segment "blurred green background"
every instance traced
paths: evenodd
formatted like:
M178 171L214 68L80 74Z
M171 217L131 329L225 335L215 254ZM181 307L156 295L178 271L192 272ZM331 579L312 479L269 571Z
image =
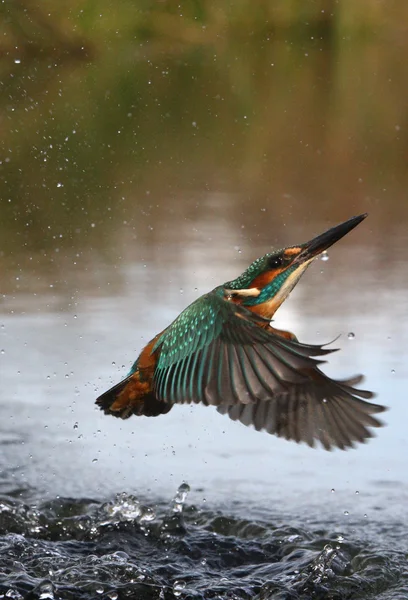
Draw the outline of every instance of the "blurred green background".
M238 1L200 0L187 2L135 0L45 0L41 2L5 0L0 6L0 128L0 263L2 292L16 292L32 285L32 280L55 278L55 269L76 280L73 265L79 249L83 261L116 260L123 250L124 240L137 240L143 259L183 219L195 224L208 217L216 194L214 221L220 205L228 198L228 207L221 215L239 232L243 222L265 229L265 211L267 206L271 241L284 237L278 232L288 223L300 224L321 219L339 221L357 212L371 211L371 225L386 237L407 218L408 99L408 4L402 0L314 0ZM18 279L19 271L31 273L25 283ZM212 205L205 201L212 194Z

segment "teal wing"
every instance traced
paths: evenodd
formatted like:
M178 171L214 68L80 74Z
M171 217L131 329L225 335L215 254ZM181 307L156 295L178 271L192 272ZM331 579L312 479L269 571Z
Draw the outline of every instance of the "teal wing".
M185 310L166 331L156 344L154 351L160 350L154 377L155 394L160 401L170 403L200 403L217 406L219 412L242 423L297 442L306 442L312 447L318 439L326 450L336 447L345 449L372 436L368 428L381 426L381 422L371 415L384 411L384 407L368 402L374 395L370 392L354 388L362 379L361 375L346 381L338 381L328 378L317 366L322 362L316 358L334 351L315 345L309 345L282 338L271 331L260 327L265 321L246 309L225 300L215 291L199 299Z
M160 350L154 378L155 393L159 400L171 403L203 403L207 405L236 405L254 403L260 400L269 401L278 394L287 394L291 385L305 383L308 378L304 371L315 368L321 362L314 357L332 352L319 346L312 346L291 342L259 327L266 322L246 309L225 300L215 292L200 298L181 313L157 343L153 351Z

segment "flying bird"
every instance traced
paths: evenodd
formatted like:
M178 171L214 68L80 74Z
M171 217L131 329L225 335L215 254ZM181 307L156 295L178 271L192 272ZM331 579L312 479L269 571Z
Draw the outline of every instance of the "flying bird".
M143 349L125 379L101 395L95 402L105 413L125 419L133 415L156 416L168 413L175 404L198 403L215 406L219 412L245 425L298 442L305 442L312 448L318 440L327 451L335 447L346 449L372 436L370 429L383 425L374 415L385 410L383 406L369 402L374 396L372 392L356 388L364 378L360 375L344 380L331 379L320 370L321 358L335 351L324 346L301 343L293 333L277 329L271 325L272 318L313 260L357 226L368 215L364 214L352 218L305 243L280 249L255 260L240 276L217 287L192 303L164 330L153 338Z

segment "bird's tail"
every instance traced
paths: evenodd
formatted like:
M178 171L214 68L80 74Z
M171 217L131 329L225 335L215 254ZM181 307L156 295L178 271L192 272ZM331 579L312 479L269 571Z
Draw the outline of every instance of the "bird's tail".
M171 404L157 399L149 383L140 381L139 372L136 371L97 398L96 403L105 413L125 419L132 415L152 417L167 413L172 408Z
M129 411L129 406L127 402L124 407L122 402L116 403L119 397L129 383L130 376L111 388L98 397L95 403L103 410L105 414L110 414L117 417L126 418L130 416L133 411ZM118 405L112 409L112 406L116 404Z

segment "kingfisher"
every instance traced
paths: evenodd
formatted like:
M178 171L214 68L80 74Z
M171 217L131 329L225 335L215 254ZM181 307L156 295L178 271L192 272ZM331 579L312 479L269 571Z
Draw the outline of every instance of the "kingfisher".
M200 403L207 406L215 406L219 412L247 426L314 447L317 440L327 451L335 448L346 449L373 436L370 429L383 425L375 416L386 408L368 401L375 396L372 392L354 387L364 379L362 375L342 380L330 379L319 367L324 361L320 358L335 351L325 346L300 343L293 333L275 328L271 323L273 316L295 286L312 261L364 220L368 214L362 214L348 220L305 243L273 251L256 260L237 278L218 286L192 303L165 329L154 337L142 350L126 378L100 396L95 402L105 413L125 419L133 415L150 417L168 413L175 404Z

